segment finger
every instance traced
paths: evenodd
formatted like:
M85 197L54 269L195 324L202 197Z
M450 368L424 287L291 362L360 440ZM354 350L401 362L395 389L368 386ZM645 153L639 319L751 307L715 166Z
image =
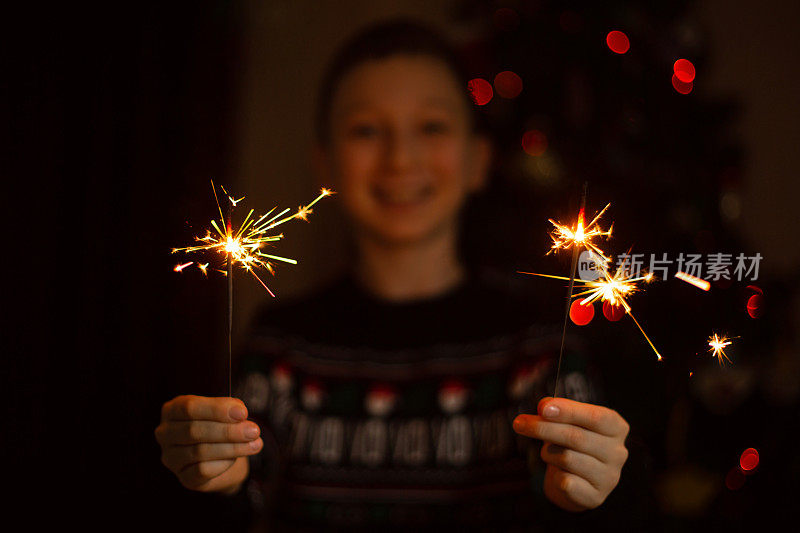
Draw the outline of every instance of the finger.
M514 431L525 436L556 444L583 453L593 456L603 462L608 462L612 459L608 450L615 448L616 443L613 439L574 425L546 421L537 415L527 415L523 414L516 417L513 424Z
M629 426L622 416L614 410L601 406L579 402L563 398L555 398L545 397L538 403L538 413L550 421L577 425L600 434L613 437L626 436L629 430Z
M162 420L202 420L232 423L244 421L247 417L247 410L244 403L239 399L227 397L219 397L215 398L189 395L179 396L164 404L162 408Z
M263 442L260 438L248 443L218 443L212 444L206 443L184 446L170 446L163 451L163 462L173 471L180 472L191 465L203 462L232 459L253 455L259 452L263 446Z
M599 490L604 490L604 484L609 476L609 467L593 456L550 443L546 443L541 449L540 455L544 462L548 464L559 468L587 480L595 488Z
M205 421L173 421L160 425L156 432L156 439L163 445L188 445L202 443L249 442L257 438L260 434L259 426L250 421L237 423L228 423Z
M548 466L545 476L545 492L552 499L560 500L567 505L571 505L574 510L582 510L595 508L602 504L604 499L603 495L586 480L576 475L554 466Z
M193 464L181 471L178 477L184 486L191 489L196 489L214 478L223 474L235 464L235 460L230 459L225 460L207 461Z

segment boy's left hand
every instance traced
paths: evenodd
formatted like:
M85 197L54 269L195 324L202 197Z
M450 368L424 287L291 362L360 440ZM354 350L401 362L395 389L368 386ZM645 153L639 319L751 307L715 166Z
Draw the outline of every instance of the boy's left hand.
M621 470L629 454L624 443L629 431L629 425L616 411L603 407L562 398L545 397L538 404L538 415L521 414L514 419L513 428L519 434L543 441L541 457L547 464L544 486L545 495L555 504L568 511L583 511L600 506L619 482Z

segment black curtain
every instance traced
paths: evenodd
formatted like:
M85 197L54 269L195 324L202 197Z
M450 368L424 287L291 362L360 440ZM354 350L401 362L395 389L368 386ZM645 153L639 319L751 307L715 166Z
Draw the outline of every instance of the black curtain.
M5 431L15 496L32 506L32 525L49 520L90 522L102 516L109 529L123 529L140 520L186 520L186 506L208 508L197 496L188 494L162 465L153 435L162 402L179 393L227 395L226 330L207 326L224 322L224 283L202 283L171 271L177 260L170 248L189 242L194 230L186 221L204 222L214 210L209 179L230 185L241 49L243 14L237 2L219 2L147 5L136 3L111 7L30 6L5 16L3 93L7 96L4 218L9 239L4 256L5 350L8 372L12 428ZM194 515L197 523L216 514L209 511Z

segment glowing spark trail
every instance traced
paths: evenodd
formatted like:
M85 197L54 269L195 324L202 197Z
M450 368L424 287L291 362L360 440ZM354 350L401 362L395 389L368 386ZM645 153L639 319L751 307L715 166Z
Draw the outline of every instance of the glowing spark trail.
M702 290L707 291L710 289L710 282L701 279L691 275L684 272L679 271L673 276Z
M709 353L711 353L713 357L716 357L721 367L724 365L724 360L726 360L730 363L732 363L731 359L727 355L724 350L728 346L732 344L729 338L724 336L720 337L716 332L708 340L708 344L710 347Z
M182 272L183 269L193 264L195 262L187 262L187 263L176 265L173 270L176 272Z

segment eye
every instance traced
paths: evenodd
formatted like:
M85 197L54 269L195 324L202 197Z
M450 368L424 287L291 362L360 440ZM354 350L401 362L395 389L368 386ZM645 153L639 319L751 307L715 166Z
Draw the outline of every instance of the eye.
M430 120L423 123L422 128L423 133L430 135L437 135L447 133L449 130L449 126L445 121L437 120Z
M351 127L348 132L350 137L361 138L371 138L376 136L380 134L380 129L376 125L365 123L361 124L356 124Z

